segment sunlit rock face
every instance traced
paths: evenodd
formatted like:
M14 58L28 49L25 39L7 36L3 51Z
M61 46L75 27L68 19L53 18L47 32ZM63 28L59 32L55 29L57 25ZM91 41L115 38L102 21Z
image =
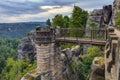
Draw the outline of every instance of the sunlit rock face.
M113 13L112 20L114 26L115 24L115 20L118 16L118 14L120 11L120 0L115 0L113 4Z
M104 25L108 24L106 25L108 25L111 20L112 12L112 5L105 5L104 4L103 9L94 9L90 14L87 21L88 24L87 24L86 28L89 28L90 27L89 22L95 22L99 25L96 27L101 28L106 27Z
M102 9L95 9L90 13L87 23L91 22L95 22L99 25L97 26L100 27L102 16ZM88 23L87 27L90 27Z
M104 61L104 57L95 57L92 63L91 67L91 71L89 75L89 80L105 80L105 72L104 74L105 70L104 72L105 68L104 64L105 66Z
M113 6L115 9L120 10L120 0L115 0Z

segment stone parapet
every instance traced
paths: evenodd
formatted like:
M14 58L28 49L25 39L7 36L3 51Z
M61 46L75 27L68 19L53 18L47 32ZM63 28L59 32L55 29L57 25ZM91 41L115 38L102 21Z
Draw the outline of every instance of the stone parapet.
M120 72L119 69L120 69L119 64L120 64L119 61L120 57L119 56L120 51L119 53L119 46L120 48L119 44L120 40L118 36L115 34L114 29L115 28L110 28L112 27L108 28L108 38L105 48L105 80L120 80L119 77L120 74L118 73Z

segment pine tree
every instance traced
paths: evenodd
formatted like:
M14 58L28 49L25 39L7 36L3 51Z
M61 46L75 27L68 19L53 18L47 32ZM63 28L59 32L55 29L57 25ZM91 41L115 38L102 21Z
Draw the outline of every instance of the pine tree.
M47 25L50 26L51 26L51 22L49 18L48 19L46 22Z
M88 15L87 11L85 11L79 7L78 6L74 6L74 8L72 12L72 15L70 21L70 25L69 23L70 28L79 28L84 29L85 28L87 20ZM71 36L75 36L79 37L83 36L84 32L84 30L83 31L79 31L77 30L78 31L73 31L71 32Z
M60 14L58 14L52 19L54 27L58 26L63 27L64 25L64 19L62 15Z
M74 8L72 12L71 23L70 22L70 27L75 28L85 28L86 23L88 15L87 11L85 11L79 7L78 6L74 6Z
M70 20L68 16L64 16L64 26L62 27L67 28L69 27L69 22Z

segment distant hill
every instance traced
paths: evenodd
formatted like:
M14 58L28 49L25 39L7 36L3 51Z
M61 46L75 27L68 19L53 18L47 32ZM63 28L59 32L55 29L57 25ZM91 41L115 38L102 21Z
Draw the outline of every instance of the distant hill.
M44 22L23 22L19 23L0 23L0 38L21 38L25 36L28 32L35 29L37 25L38 26L42 26L41 27L46 25L46 23Z

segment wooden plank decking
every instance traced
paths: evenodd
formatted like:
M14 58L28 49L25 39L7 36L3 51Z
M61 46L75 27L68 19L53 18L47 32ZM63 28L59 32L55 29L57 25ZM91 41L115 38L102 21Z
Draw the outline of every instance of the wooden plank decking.
M56 38L56 42L61 43L76 43L85 44L89 44L96 45L105 46L106 42L105 40L95 39L83 38L79 38L67 37L63 38L65 37L59 37L61 38Z

